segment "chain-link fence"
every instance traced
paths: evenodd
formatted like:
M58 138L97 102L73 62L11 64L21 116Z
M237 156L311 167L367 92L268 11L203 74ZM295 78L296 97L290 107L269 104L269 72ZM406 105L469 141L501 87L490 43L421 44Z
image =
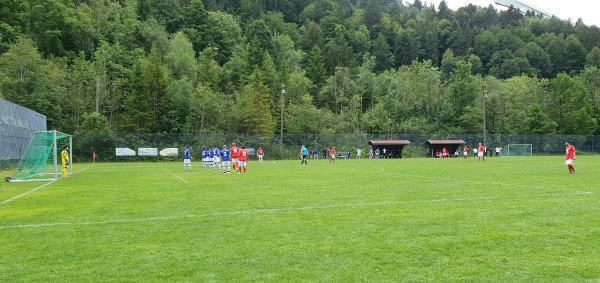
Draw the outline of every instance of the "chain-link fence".
M425 144L427 140L459 139L464 140L471 149L483 140L483 136L464 134L455 135L433 134L428 135L422 134L394 134L364 135L356 134L284 135L281 141L279 135L259 136L254 135L210 133L198 134L137 134L115 133L90 133L74 135L74 156L76 160L87 161L91 160L92 152L96 152L98 161L155 160L164 160L171 157L142 157L138 156L118 157L115 153L115 148L129 148L135 151L139 148L156 148L160 151L165 148L179 148L180 156L185 145L190 145L195 159L199 156L204 148L225 145L230 146L232 142L254 148L263 147L266 159L290 159L297 158L301 145L305 145L312 151L316 146L321 157L325 148L335 146L338 153L349 152L354 156L357 149L361 149L365 158L370 147L368 143L371 140L408 140L412 143L404 147L403 158L418 158L426 156L427 148ZM534 155L555 155L564 154L564 143L568 140L574 143L579 153L600 153L600 136L550 135L488 135L486 139L488 148L500 147L504 148L509 144L532 144L532 151Z
M26 148L34 132L39 131L46 131L46 117L34 111L7 101L0 98L0 168L5 168L9 166L13 166L17 164Z

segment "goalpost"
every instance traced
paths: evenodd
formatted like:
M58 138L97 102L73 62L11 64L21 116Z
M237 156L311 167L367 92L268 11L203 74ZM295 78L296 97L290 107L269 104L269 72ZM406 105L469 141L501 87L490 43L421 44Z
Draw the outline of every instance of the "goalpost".
M532 156L532 144L508 144L506 147L506 152L502 155L507 157L522 156Z
M72 136L61 132L55 131L45 131L35 132L26 149L13 175L6 180L12 182L45 181L55 180L64 175L68 176L72 174ZM66 150L66 154L62 152Z

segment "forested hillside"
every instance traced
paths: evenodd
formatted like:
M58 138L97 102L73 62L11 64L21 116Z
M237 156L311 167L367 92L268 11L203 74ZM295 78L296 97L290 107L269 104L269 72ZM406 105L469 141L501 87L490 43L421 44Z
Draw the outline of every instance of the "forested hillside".
M259 134L279 134L280 112L284 106L284 133L481 133L485 105L489 133L538 133L597 134L600 114L600 28L553 18L543 19L514 10L499 11L492 7L467 6L453 12L443 3L435 7L417 0L409 4L387 0L27 0L2 0L0 10L0 96L48 116L49 127L72 133L100 131L153 133L220 132Z

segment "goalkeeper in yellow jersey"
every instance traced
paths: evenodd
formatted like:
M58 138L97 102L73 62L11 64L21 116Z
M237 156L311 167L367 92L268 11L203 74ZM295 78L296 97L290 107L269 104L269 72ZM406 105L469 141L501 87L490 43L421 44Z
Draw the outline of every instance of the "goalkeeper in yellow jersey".
M67 170L70 162L70 158L69 154L68 147L65 147L61 153L62 171L62 176L65 177L67 176Z

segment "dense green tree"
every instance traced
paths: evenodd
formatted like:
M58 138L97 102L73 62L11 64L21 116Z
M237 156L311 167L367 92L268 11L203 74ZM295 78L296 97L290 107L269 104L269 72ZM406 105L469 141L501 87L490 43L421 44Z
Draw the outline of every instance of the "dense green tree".
M218 50L213 47L208 47L202 51L198 59L198 81L202 84L204 84L210 87L214 90L221 90L221 81L223 73L223 68L217 63L216 59L218 55Z
M448 20L445 19L438 22L437 27L438 54L443 55L447 49L452 48L456 44L458 37L458 33L455 29L454 25ZM439 62L442 59L438 59Z
M293 40L287 35L275 35L272 40L273 42L273 47L271 53L281 81L286 82L291 72L300 71L300 64L303 58L304 54L302 51L295 50Z
M503 79L521 75L523 74L528 75L536 75L535 71L530 65L527 59L522 57L517 57L509 50L504 50L496 52L492 57L489 64L489 74L498 78L502 78Z
M354 80L350 69L345 67L338 67L333 75L328 78L318 98L317 105L325 107L335 113L340 113L349 103L352 96L358 93L358 89Z
M164 100L166 89L170 79L168 69L164 66L162 55L158 49L153 47L150 53L147 57L143 56L139 58L133 68L130 81L131 85L131 92L125 102L126 110L123 114L120 126L122 130L133 132L154 132L169 131L169 129L161 124L161 118L166 109Z
M557 129L559 133L569 134L575 131L581 131L588 130L588 126L593 124L592 117L587 110L589 106L589 100L585 94L585 90L581 82L576 79L565 74L559 74L556 78L552 80L550 85L551 89L551 94L548 106L548 111L550 116L558 125ZM571 119L575 119L579 123L586 123L580 128L574 129ZM585 121L586 118L591 121Z
M477 104L481 105L481 100L483 92L481 84L471 75L471 65L463 62L459 62L448 84L449 101L454 109L455 117L462 119L466 122L475 122L471 116L475 114L475 105ZM469 116L461 118L467 109L466 106L471 106L470 111L466 114ZM469 123L463 126L471 127Z
M366 54L363 59L363 64L359 67L357 77L357 85L359 89L359 93L362 107L361 112L365 111L373 106L375 102L375 92L377 81L377 77L374 72L375 64L375 58L372 56L368 57Z
M320 49L316 44L307 55L307 59L306 68L307 76L317 87L321 87L325 81L327 77L327 73L325 63L325 59Z
M186 17L190 14L188 8L184 12L178 0L139 0L137 9L138 14L142 20L146 20L152 18L156 19L160 23L165 26L166 29L170 34L178 30L183 26L184 22L188 20ZM192 0L189 6L195 6L202 5L202 0Z
M241 122L241 129L243 133L267 135L273 132L271 112L269 108L270 94L269 90L264 82L265 78L260 70L257 69L250 75L248 83L243 90L241 101L243 119Z
M237 116L231 117L230 112L225 110L227 109L222 96L204 84L199 84L189 99L189 110L184 127L184 132L218 132L225 128L230 128L233 130L237 131L239 119ZM231 124L224 124L228 122Z
M311 90L314 86L311 80L306 77L303 71L295 71L289 75L286 85L287 95L287 100L293 103L299 103L303 96L309 94Z
M569 71L569 63L567 60L568 55L565 41L562 37L558 37L554 35L545 35L542 37L540 37L540 40L551 60L552 66L552 73L554 74Z
M394 55L396 61L396 65L407 65L411 63L422 55L424 51L422 50L420 41L418 39L417 33L414 29L410 28L399 33L395 40Z
M587 54L586 59L586 65L591 66L599 67L600 69L600 48L596 47L595 47Z
M185 75L179 79L173 80L166 86L163 107L168 109L162 117L161 123L166 130L172 132L185 132L185 123L187 120L187 116L190 111L190 102L191 98L194 94L194 87L192 82Z
M175 79L185 79L195 82L197 75L197 66L196 59L192 44L183 32L178 32L171 37L167 53L165 55L165 61Z
M67 91L69 97L67 101L69 112L69 117L73 122L72 124L76 127L80 127L83 114L92 112L93 110L94 103L91 102L95 87L95 72L93 62L86 60L82 51L79 56L75 58L68 78L67 78L69 87Z
M110 131L108 119L101 114L97 112L92 112L90 113L84 113L82 116L82 121L80 130L87 133L96 133Z
M246 36L249 43L256 46L258 48L264 50L270 50L273 44L272 39L271 29L266 24L264 20L260 19L256 20L249 25L246 31Z
M527 125L529 129L529 133L534 134L542 134L555 133L557 128L558 128L558 124L549 117L544 110L542 105L530 105L528 111L528 116L526 120Z
M356 64L356 59L352 49L344 38L342 34L341 34L334 39L328 42L325 46L325 60L328 72L332 75L337 67L352 67Z
M480 59L479 56L472 54L468 56L467 55L464 59L464 62L470 64L472 67L472 74L482 74L484 70L483 64Z
M390 68L393 67L394 61L395 61L390 46L387 41L386 37L381 33L379 33L374 43L373 48L373 53L376 62L375 69L376 72L381 72Z
M485 31L475 36L474 47L475 54L479 56L484 66L487 66L491 59L493 55L499 47L498 39L496 37L491 31Z
M588 107L583 107L579 109L569 112L566 116L567 119L565 125L567 129L566 133L570 134L583 135L589 135L595 133L598 128L598 119L594 118L588 109Z
M36 106L36 104L42 102L43 98L34 98L33 96L42 76L41 70L45 62L31 39L20 37L14 43L9 45L7 51L0 56L0 94L7 99L16 103L43 113L46 113Z
M372 42L369 31L365 25L360 25L353 33L349 35L349 41L353 51L356 54L367 54L372 47Z
M204 8L203 2L200 0L191 0L191 2L186 6L184 10L181 14L183 17L183 22L185 29L186 34L193 43L195 48L195 50L199 51L206 47L204 44L204 40L206 40L204 34L206 30L210 28L208 25L208 12Z
M534 42L529 42L517 51L517 55L527 59L532 68L535 68L535 73L544 76L548 75L552 72L550 58L546 52Z
M379 23L382 13L381 8L381 4L379 0L372 0L367 2L367 4L364 15L364 21L368 28L372 28L375 25Z
M439 3L438 8L438 16L440 19L451 20L453 19L453 12L448 6L446 1L444 0L443 0Z
M500 15L499 20L501 25L506 26L517 26L519 23L523 18L523 16L522 11L516 9L511 6L507 10L500 13Z
M195 50L198 52L205 49L207 47L215 47L218 53L217 60L220 64L225 62L228 57L232 54L235 46L242 41L242 31L238 19L232 15L222 12L216 11L218 12L208 12L207 25L204 30L206 31L202 39L202 43L198 44Z
M168 34L164 28L165 27L155 20L152 18L145 22L144 21L140 28L139 35L143 45L141 46L148 52L153 46L159 49L163 53L167 51L169 43Z
M240 89L242 85L244 85L247 77L251 70L248 60L248 58L250 55L246 49L247 45L237 45L232 55L229 59L227 63L224 64L223 69L223 79L224 83L223 87L226 92L230 93Z
M394 133L397 127L391 117L390 113L387 111L384 103L381 102L376 104L371 108L367 111L366 111L362 117L362 122L366 131L372 133Z
M263 12L264 8L262 4L260 3L263 1L255 0L241 0L240 7L240 15L242 19L243 22L248 23L258 19Z
M314 46L321 47L323 43L322 40L322 32L320 26L316 23L311 21L303 27L303 35L300 43L303 49L307 51L311 50Z
M26 25L32 38L34 38L38 47L43 54L48 55L61 56L71 49L71 42L70 38L74 37L75 24L77 21L73 1L49 0L33 0L27 2L26 6L24 18L28 21Z
M317 108L313 103L312 96L305 94L300 97L298 102L290 104L286 110L285 121L285 132L292 134L319 134L324 132L322 131L331 124L331 114L324 110Z
M441 65L441 69L443 77L444 80L448 80L450 78L456 67L457 61L452 50L453 49L447 49L444 53L442 57Z
M584 67L586 59L587 52L579 40L575 35L571 35L566 38L566 51L568 55L567 58L567 67L572 73L576 73Z
M592 66L588 66L581 74L579 78L585 89L586 94L587 98L590 103L592 114L597 121L600 119L600 68Z
M580 134L599 133L600 106L600 29L555 18L546 19L512 9L498 12L493 6L481 7L471 4L452 12L443 0L437 8L418 0L407 4L389 0L364 1L348 0L221 0L97 0L93 1L47 0L16 1L4 0L0 9L0 96L47 115L49 126L68 132L86 133L107 128L102 142L109 142L118 131L145 132L205 132L226 131L269 134L274 132L273 117L279 118L281 85L286 87L286 132L335 133L480 133L484 102L489 133L537 133ZM94 140L87 140L85 146L92 149ZM483 99L484 88L489 96Z

